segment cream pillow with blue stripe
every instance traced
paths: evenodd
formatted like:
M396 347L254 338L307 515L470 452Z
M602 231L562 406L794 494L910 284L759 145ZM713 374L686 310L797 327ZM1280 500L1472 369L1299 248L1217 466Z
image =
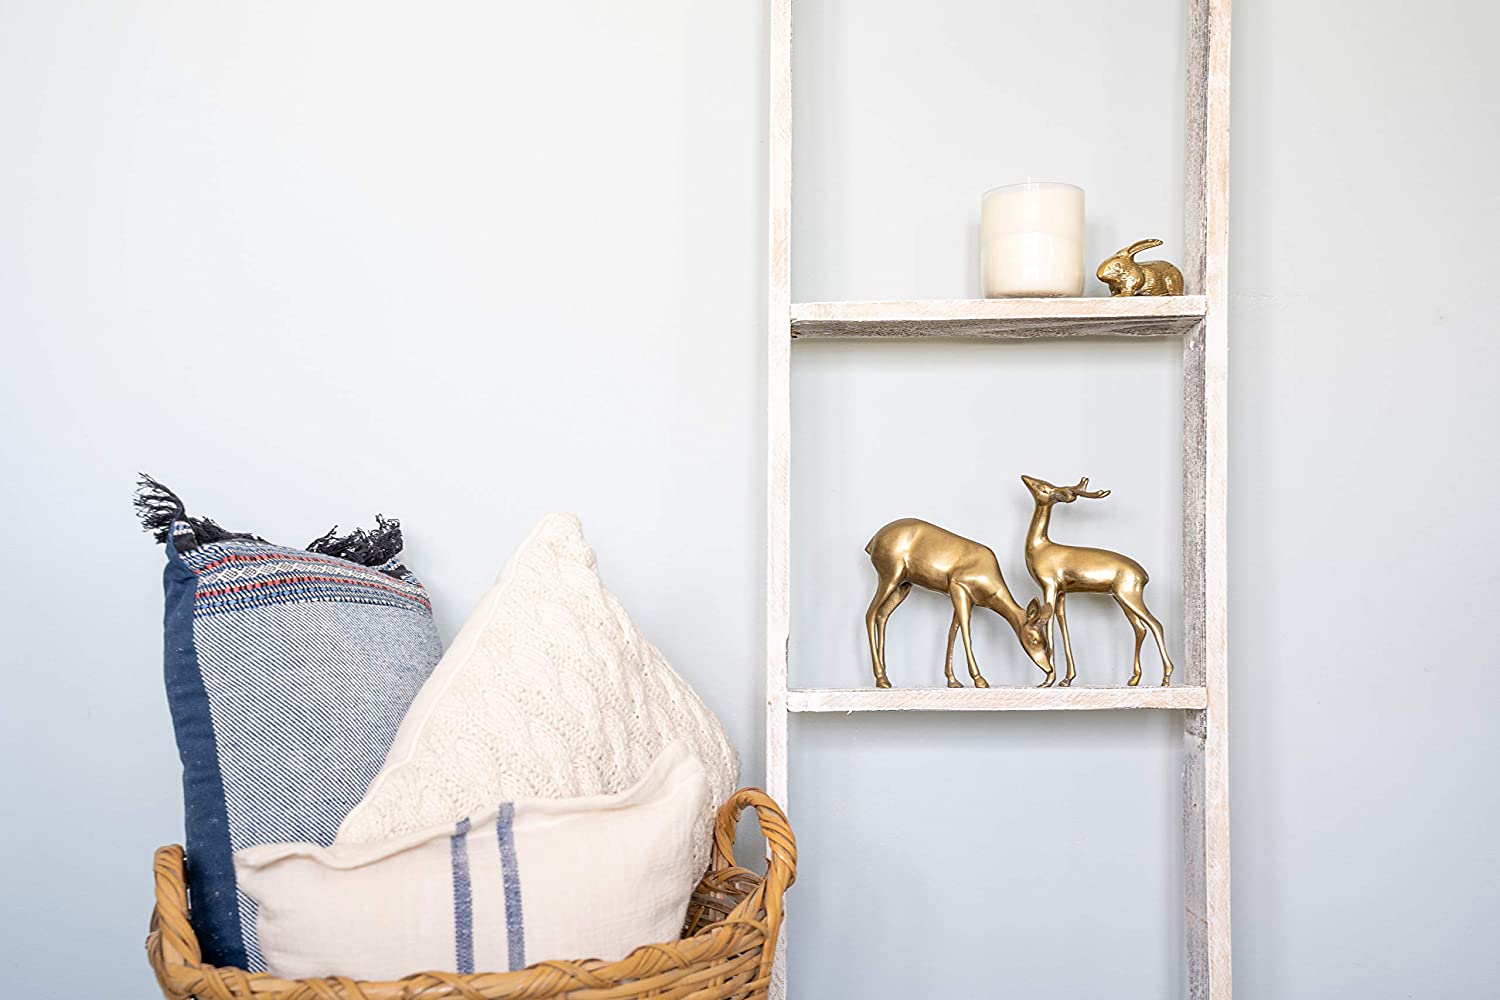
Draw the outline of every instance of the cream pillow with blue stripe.
M561 800L519 800L445 826L381 842L343 845L281 844L252 847L234 855L239 888L257 903L257 938L269 972L292 979L344 976L366 980L392 980L426 970L466 973L516 970L541 960L620 959L639 946L678 939L689 899L702 873L693 861L698 816L710 797L704 765L683 742L667 743L642 780L622 793Z

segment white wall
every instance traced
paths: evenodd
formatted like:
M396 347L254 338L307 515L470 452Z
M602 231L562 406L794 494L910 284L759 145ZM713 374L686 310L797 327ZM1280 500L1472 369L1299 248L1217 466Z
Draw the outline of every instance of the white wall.
M15 992L62 997L56 969L82 970L123 998L155 995L142 955L152 847L181 837L176 762L159 677L160 554L136 528L127 500L133 472L149 469L222 523L295 543L379 512L399 515L449 637L531 520L549 508L581 513L610 586L728 725L760 780L765 15L761 3L96 4L0 3L0 492L10 533L1 790L8 802L0 964ZM1495 482L1495 308L1485 299L1487 239L1496 227L1493 38L1500 16L1484 4L1313 4L1241 3L1235 24L1231 585L1236 984L1242 997L1487 997L1500 991L1489 944L1500 930L1495 656L1497 531L1483 512ZM792 802L804 868L792 896L793 986L799 996L1181 996L1176 720L1169 712L1077 716L796 720ZM1143 234L1180 242L1182 28L1176 3L1114 6L800 0L794 292L799 299L975 294L973 217L980 190L1027 173L1073 180L1088 189L1091 260ZM1017 473L1091 477L1115 495L1058 513L1056 536L1119 546L1152 570L1151 599L1180 649L1178 362L1171 344L800 345L796 347L794 681L807 685L868 682L858 620L871 582L861 546L889 517L919 513L993 542L1016 593L1031 591L1017 554L1028 506ZM891 619L890 662L895 683L936 684L947 617L939 598L916 595ZM1130 637L1117 613L1079 603L1070 616L1083 680L1119 681ZM1033 681L1004 628L986 618L976 632L981 665L997 684ZM1135 95L1122 116L1099 99L1123 84Z

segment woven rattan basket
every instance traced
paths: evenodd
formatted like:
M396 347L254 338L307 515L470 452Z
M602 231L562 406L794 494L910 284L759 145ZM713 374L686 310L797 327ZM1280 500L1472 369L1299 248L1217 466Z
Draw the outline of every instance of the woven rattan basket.
M476 1000L563 998L574 1000L626 1000L631 997L664 1000L747 1000L766 997L783 911L783 895L795 878L796 853L793 835L781 809L760 790L743 788L732 796L717 816L713 862L690 902L682 940L642 946L619 961L548 961L514 972L465 975L427 971L393 982L362 982L341 978L296 981L205 965L188 917L182 847L159 848L155 857L156 902L146 948L163 994L170 1000ZM769 860L764 878L736 865L733 850L737 821L745 808L754 807L768 846Z

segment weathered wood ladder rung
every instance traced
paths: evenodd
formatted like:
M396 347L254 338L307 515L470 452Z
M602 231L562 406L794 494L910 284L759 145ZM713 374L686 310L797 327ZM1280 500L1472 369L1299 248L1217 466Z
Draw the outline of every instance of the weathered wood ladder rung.
M1086 710L1091 709L1169 709L1183 711L1184 919L1188 996L1193 1000L1229 1000L1231 994L1227 662L1227 299L1230 0L1188 0L1185 230L1183 264L1187 295L1175 300L1095 299L824 303L792 304L790 293L792 86L792 0L769 0L769 253L767 311L766 785L773 798L788 803L788 715L793 712ZM924 337L1032 338L1040 336L1183 337L1183 514L1184 658L1178 687L1150 692L1139 689L1003 689L952 691L789 690L788 681L790 614L790 367L793 337L919 338ZM786 942L784 933L770 985L771 1000L786 996Z

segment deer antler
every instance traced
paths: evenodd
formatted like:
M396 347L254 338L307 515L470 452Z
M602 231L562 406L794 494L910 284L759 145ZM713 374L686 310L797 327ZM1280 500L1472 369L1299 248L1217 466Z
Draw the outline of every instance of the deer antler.
M1070 492L1079 497L1090 498L1103 498L1110 494L1110 490L1090 491L1085 490L1089 481L1088 477L1082 477L1076 485L1068 488Z

